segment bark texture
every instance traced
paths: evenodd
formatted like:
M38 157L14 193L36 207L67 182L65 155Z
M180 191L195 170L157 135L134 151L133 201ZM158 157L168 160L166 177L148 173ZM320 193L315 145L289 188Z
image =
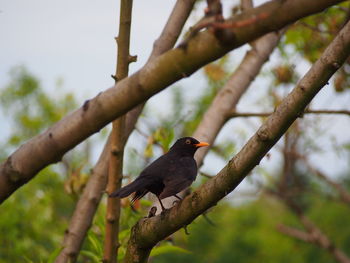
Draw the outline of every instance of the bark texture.
M2 202L18 188L29 181L42 169L48 165L60 161L65 153L115 119L123 115L136 106L180 79L190 75L204 65L222 56L231 50L240 46L269 32L278 30L288 24L308 15L322 11L326 8L342 1L338 0L320 0L316 2L311 0L295 0L283 1L275 0L258 7L250 9L225 22L219 38L210 30L206 30L197 34L182 46L167 52L148 63L140 70L131 76L119 82L113 87L99 94L95 98L86 101L82 107L68 115L44 132L25 143L4 162L0 166L0 202Z
M220 200L237 187L237 186L245 177L261 160L264 156L286 131L291 124L300 116L306 107L323 86L327 84L330 78L344 62L350 54L350 23L347 23L337 36L327 48L322 55L300 81L290 94L284 99L274 112L259 129L236 156L232 158L229 162L214 178L209 180L198 189L188 196L178 205L158 216L142 219L133 227L126 254L125 262L146 262L149 254L153 246L166 237L190 223L198 216L214 205Z

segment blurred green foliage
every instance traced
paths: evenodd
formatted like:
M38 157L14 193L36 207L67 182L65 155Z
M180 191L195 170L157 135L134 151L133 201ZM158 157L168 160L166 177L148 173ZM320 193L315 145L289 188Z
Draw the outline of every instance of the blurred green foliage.
M266 197L260 197L255 201L241 206L235 207L226 202L215 207L209 215L215 226L210 225L202 216L188 227L189 235L179 232L174 236L173 242L178 246L186 248L192 253L171 253L157 256L153 258L152 262L156 263L171 262L216 263L235 262L239 263L256 262L291 262L312 262L325 263L336 262L328 253L311 244L291 238L277 231L277 225L282 223L302 229L295 217L279 203ZM314 207L309 211L310 215L335 242L344 251L349 253L350 229L344 226L344 217L348 218L350 208L336 202L322 201L315 200Z
M74 97L71 93L61 94L58 86L53 97L48 96L45 91L41 88L39 80L28 72L24 67L16 67L11 70L10 74L11 80L9 84L1 90L0 96L1 108L5 115L11 115L11 135L7 142L9 146L17 146L19 143L32 137L59 120L77 106Z
M74 207L74 199L64 191L63 187L66 177L62 175L63 167L49 166L40 172L32 182L20 189L1 205L0 228L0 262L45 262L49 261L51 254L60 250L60 245L66 225ZM2 159L21 143L42 131L50 125L60 119L76 106L73 94L56 94L55 98L49 97L41 87L39 81L23 67L16 67L10 73L11 79L9 84L0 90L0 109L4 112L4 116L12 116L9 120L11 132L8 138L4 136L1 141L0 154Z
M29 184L22 187L0 206L2 211L0 219L0 263L11 262L53 262L62 247L63 236L68 224L77 200L86 183L91 166L89 162L90 148L88 140L74 150L66 154L62 163L49 166L40 172ZM4 134L0 142L0 159L2 160L23 142L38 134L77 107L77 103L72 93L65 92L61 87L57 86L53 95L49 95L42 87L39 80L24 67L14 67L10 72L10 80L9 84L0 89L0 109L9 125L10 132L7 138Z

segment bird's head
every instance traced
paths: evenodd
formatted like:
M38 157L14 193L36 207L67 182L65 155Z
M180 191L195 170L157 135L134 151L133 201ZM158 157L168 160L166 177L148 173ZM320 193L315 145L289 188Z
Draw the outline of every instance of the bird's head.
M184 137L179 139L175 142L175 143L170 149L170 151L174 151L181 154L188 154L193 156L197 149L204 146L209 146L209 144L205 142L200 142L197 140L191 137Z

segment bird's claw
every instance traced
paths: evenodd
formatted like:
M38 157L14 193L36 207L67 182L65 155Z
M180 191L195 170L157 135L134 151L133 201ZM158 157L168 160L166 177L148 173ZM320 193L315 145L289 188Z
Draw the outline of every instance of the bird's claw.
M182 201L180 200L174 200L172 205L174 206Z
M189 231L188 233L187 225L186 225L182 228L184 228L185 232L186 235L190 235Z
M156 206L152 206L154 207L151 207L150 212L149 210L148 218L154 217L155 216L157 211L157 207Z

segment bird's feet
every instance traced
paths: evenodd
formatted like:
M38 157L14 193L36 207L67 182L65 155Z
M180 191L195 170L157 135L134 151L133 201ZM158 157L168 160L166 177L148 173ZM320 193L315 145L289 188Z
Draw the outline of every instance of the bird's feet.
M173 206L181 202L182 200L182 198L175 194L176 195L172 195L178 199L179 200L174 200L173 202Z
M180 200L174 200L172 205L174 206L182 201Z
M151 209L149 211L149 213L147 217L150 218L155 216L157 211L157 207L155 206L151 207Z

